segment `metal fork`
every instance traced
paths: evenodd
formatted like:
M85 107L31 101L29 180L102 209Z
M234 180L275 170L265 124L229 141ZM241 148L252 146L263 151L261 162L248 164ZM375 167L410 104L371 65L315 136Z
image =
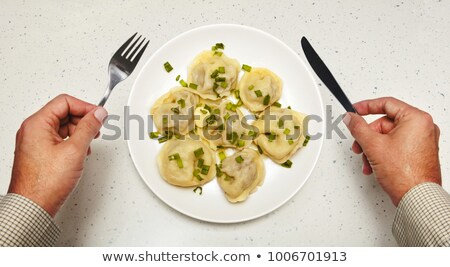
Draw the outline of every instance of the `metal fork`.
M149 41L146 42L144 46L140 49L142 45L145 41L145 38L141 41L137 47L136 46L142 36L141 34L130 46L130 44L133 40L137 34L136 32L132 37L127 40L117 51L112 57L109 63L109 74L110 78L108 86L104 95L98 106L104 106L112 91L115 86L119 83L125 79L132 73L148 45Z

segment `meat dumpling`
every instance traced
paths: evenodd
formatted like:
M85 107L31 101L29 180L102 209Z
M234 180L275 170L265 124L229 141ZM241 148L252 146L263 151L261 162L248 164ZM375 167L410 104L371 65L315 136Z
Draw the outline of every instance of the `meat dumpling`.
M192 83L196 85L196 89L189 87L188 89L203 98L208 99L213 99L213 100L228 96L230 95L231 90L235 88L237 83L240 66L239 62L235 59L229 58L222 52L204 51L195 58L188 69L188 84Z
M241 100L246 107L253 112L258 112L262 111L277 101L278 101L281 96L282 90L282 81L276 74L269 70L264 68L254 68L249 72L245 72L241 80L239 81L238 88L240 95Z
M259 134L253 141L262 149L263 153L273 160L275 162L279 164L285 163L298 149L302 147L306 136L306 115L290 109L280 108L272 106L264 111L258 120L252 124L259 130ZM269 114L273 117L268 117Z
M162 148L158 156L157 162L160 174L170 184L182 187L188 187L199 186L211 181L216 174L216 161L214 152L200 140L194 140L186 138L185 140L173 139L166 142Z
M210 122L207 127L197 129L197 133L207 142L208 142L211 148L215 150L219 147L225 147L241 149L247 147L252 143L253 137L249 135L251 127L247 125L242 112L237 105L228 100L226 100L219 105L217 109L213 109L213 114L209 115L214 118L212 121L210 116L205 120Z
M199 97L182 87L175 87L157 100L151 109L150 113L153 117L154 122L158 131L162 133L168 131L183 135L186 134L195 128L194 115L194 110L199 101Z
M250 194L256 191L258 186L262 185L265 177L265 170L263 160L259 153L252 149L247 148L226 158L222 161L221 168L218 172L217 179L220 186L224 192L227 199L232 203L239 202L246 200Z

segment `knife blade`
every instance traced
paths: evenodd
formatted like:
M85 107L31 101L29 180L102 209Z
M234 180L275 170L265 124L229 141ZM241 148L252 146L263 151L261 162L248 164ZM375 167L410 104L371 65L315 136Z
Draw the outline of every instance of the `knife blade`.
M314 71L321 80L328 88L331 92L338 100L340 102L347 112L357 113L352 104L341 88L332 74L328 68L313 48L309 42L305 37L302 37L301 42L302 47L306 57L309 63Z

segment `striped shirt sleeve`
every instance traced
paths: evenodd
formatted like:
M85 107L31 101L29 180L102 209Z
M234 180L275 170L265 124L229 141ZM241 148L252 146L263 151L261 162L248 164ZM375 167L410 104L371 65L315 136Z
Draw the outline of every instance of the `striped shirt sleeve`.
M450 246L450 195L440 186L434 183L423 183L414 187L405 194L398 205L393 225L393 233L399 245L404 246Z
M60 230L55 224L51 216L44 210L34 202L18 194L8 194L4 196L0 196L0 247L11 246L17 247L22 246L30 247L31 246L54 246L56 241L60 234Z

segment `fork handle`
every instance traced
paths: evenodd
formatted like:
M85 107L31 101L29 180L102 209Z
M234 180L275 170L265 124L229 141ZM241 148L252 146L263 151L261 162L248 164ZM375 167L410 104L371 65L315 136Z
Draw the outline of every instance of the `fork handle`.
M99 103L98 106L99 106L103 107L108 99L112 91L112 90L108 84L108 88L107 88L103 97Z

